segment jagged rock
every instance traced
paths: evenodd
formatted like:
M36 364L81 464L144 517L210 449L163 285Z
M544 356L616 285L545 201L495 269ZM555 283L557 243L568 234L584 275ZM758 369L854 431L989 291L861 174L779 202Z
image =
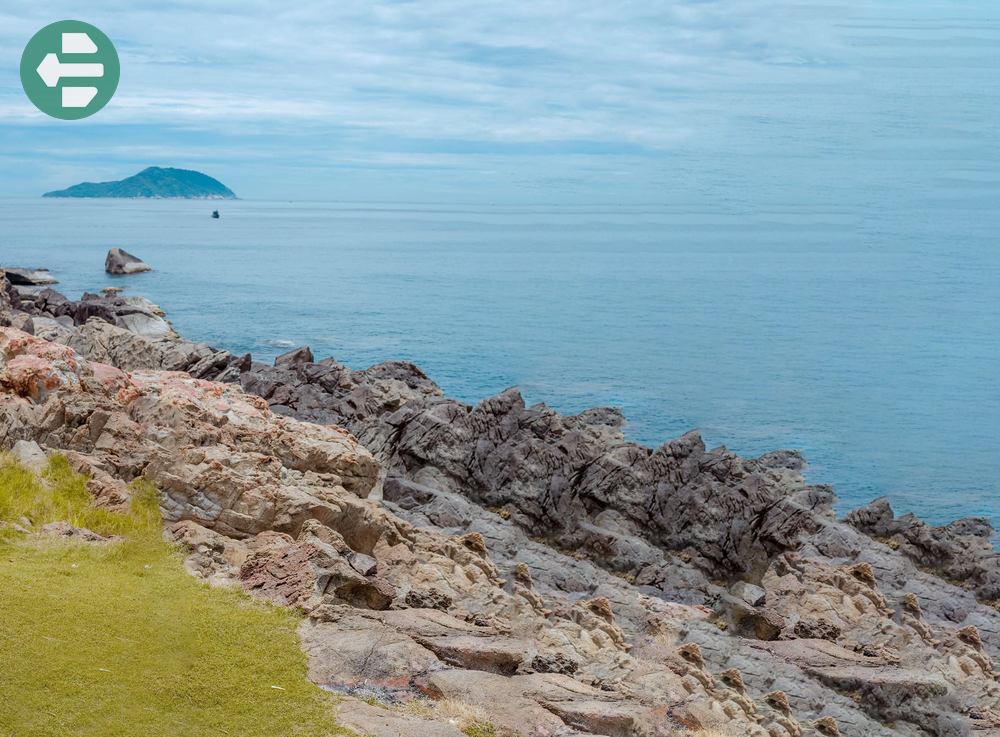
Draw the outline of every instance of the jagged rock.
M110 274L119 275L126 275L150 271L151 269L144 261L120 248L113 248L108 251L105 263L105 271Z
M928 525L911 514L896 518L887 499L882 498L846 515L845 522L868 535L885 542L920 567L934 572L950 580L958 580L975 590L978 597L985 600L1000 600L1000 557L994 552L990 541L993 535L992 528L987 520L980 518L963 519L938 527Z

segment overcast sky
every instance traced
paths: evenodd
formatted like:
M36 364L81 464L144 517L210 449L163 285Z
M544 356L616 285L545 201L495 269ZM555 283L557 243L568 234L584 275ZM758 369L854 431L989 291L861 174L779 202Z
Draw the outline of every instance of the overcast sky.
M653 202L682 187L698 188L753 174L769 156L786 161L777 168L795 174L788 161L820 161L838 147L869 136L883 114L903 115L884 94L912 95L909 83L928 76L919 66L921 24L955 23L956 38L974 43L997 42L994 2L868 0L777 2L751 0L614 2L585 0L453 0L293 2L183 0L179 2L8 2L0 10L0 196L33 195L84 180L118 179L152 164L197 168L221 179L245 198L518 202ZM115 41L123 64L118 94L104 110L84 122L51 120L34 109L21 90L17 65L26 42L42 26L65 17L91 22ZM928 84L948 86L931 73Z

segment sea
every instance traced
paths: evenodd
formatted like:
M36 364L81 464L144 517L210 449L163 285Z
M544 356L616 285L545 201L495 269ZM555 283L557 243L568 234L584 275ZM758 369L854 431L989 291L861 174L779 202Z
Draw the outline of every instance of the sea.
M568 414L599 405L620 406L627 418L626 437L654 447L693 428L708 442L751 457L778 448L798 448L808 460L807 479L835 486L840 512L886 494L898 513L912 512L938 523L973 514L1000 520L1000 262L996 190L969 176L938 182L936 198L924 191L883 210L865 193L825 207L801 204L792 194L784 205L736 209L688 204L540 206L455 204L65 200L33 198L0 200L0 264L49 268L70 297L114 285L162 305L179 333L265 362L303 343L356 369L395 358L419 364L450 395L472 404L516 384L529 404L542 402ZM115 278L103 273L105 253L120 246L149 262L151 273Z

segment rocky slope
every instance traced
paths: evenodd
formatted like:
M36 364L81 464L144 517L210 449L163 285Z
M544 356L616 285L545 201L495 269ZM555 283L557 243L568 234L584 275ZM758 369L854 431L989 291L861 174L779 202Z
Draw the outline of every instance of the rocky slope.
M1000 691L992 660L1000 651L999 570L986 521L969 519L934 528L910 516L896 518L884 499L836 520L831 489L803 482L799 454L783 450L752 460L706 446L695 432L653 450L624 440L617 411L601 408L567 418L542 405L527 407L515 389L471 407L449 399L417 367L395 361L356 371L300 348L267 365L178 338L155 307L143 299L88 295L76 302L49 290L28 296L0 283L0 360L0 436L8 446L22 439L65 454L92 477L91 490L100 504L122 504L127 480L144 474L158 486L169 533L189 546L191 572L215 582L237 582L256 594L307 612L302 634L314 681L346 694L361 692L379 705L348 699L341 708L344 721L372 734L457 735L454 725L414 717L402 704L423 696L486 710L495 726L520 735L670 735L704 727L724 727L732 735L1000 735Z

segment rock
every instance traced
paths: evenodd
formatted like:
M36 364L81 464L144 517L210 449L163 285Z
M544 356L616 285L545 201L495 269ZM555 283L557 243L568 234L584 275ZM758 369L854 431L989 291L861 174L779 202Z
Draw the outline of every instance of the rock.
M10 321L10 326L29 334L35 334L35 324L33 319L31 316L21 313L12 317Z
M113 248L108 251L105 264L105 271L110 274L119 275L126 275L150 271L150 267L139 258L119 248Z
M25 440L17 440L12 447L12 454L19 463L25 467L37 473L41 472L47 465L48 459L45 453L39 445L35 441Z
M0 531L10 531L17 534L24 535L30 535L31 533L30 525L23 525L19 523L13 523L4 521L0 521ZM4 536L0 535L1 540Z
M991 544L994 531L987 520L980 518L958 520L947 525L936 527L927 524L911 515L896 518L887 499L881 498L845 516L845 523L876 539L882 540L921 568L933 571L950 580L958 580L975 590L979 598L985 600L1000 600L1000 561Z
M277 367L286 367L293 366L297 364L309 363L313 363L313 354L308 346L302 346L282 354L275 358L274 365Z
M417 638L418 642L431 651L443 662L453 666L472 670L511 676L518 672L528 649L524 641L503 637L472 635L443 636L428 638Z
M117 538L109 537L105 537L86 528L78 528L65 521L61 522L54 522L46 524L39 528L39 534L75 539L87 542L110 542Z
M886 536L892 534L892 526L894 515L888 499L881 497L860 508L853 510L846 515L845 522L865 533L875 537Z
M589 425L596 426L605 426L615 429L621 429L627 422L620 408L614 407L600 407L598 408L592 408L578 414L576 418Z
M5 267L0 267L0 270L6 278L9 283L13 285L32 286L38 286L55 284L59 282L50 274L49 270L44 268L36 269Z
M338 706L337 717L340 724L358 733L372 737L467 737L466 733L462 732L454 725L420 718L397 711L392 711L365 703L356 699L345 699Z
M417 608L434 609L442 611L447 611L453 604L451 597L438 589L432 587L425 589L415 588L407 592L405 599L406 606Z
M748 605L754 607L759 606L763 604L766 596L765 590L758 586L742 581L738 581L731 586L730 590L733 595L739 598Z
M836 625L824 618L820 617L816 618L801 618L794 626L793 631L796 637L807 639L821 639L833 641L837 641L840 637L842 633L841 629Z
M304 651L309 655L309 676L314 682L329 687L340 687L366 683L397 689L407 689L411 675L444 667L434 653L419 644L406 634L376 619L354 615L348 611L341 611L333 623L305 619L299 629Z
M447 699L473 705L482 709L488 709L495 724L518 732L526 737L533 737L550 734L558 734L568 726L562 719L536 700L523 679L511 679L499 675L467 670L433 671L417 679L418 689L436 699Z
M351 551L347 557L350 566L356 571L363 576L371 576L376 574L378 566L376 559L371 556Z
M462 701L489 711L494 723L528 737L567 733L567 727L582 733L626 737L631 735L660 736L675 734L673 725L659 714L656 708L617 702L612 696L567 677L555 674L539 674L508 678L476 671L436 671L419 680L421 689L435 696Z
M140 295L125 297L123 301L126 306L131 307L143 312L160 317L166 317L164 310L159 306L148 299Z
M772 608L751 606L742 599L727 595L721 595L717 605L726 619L728 627L734 632L743 636L761 640L773 640L778 638L786 625L786 619L777 611Z
M144 337L157 338L170 336L173 332L169 323L161 317L137 311L118 315L115 324L133 333Z
M548 654L536 655L531 662L531 669L540 673L557 673L567 675L572 675L579 670L579 663L569 658L560 652L553 654Z

